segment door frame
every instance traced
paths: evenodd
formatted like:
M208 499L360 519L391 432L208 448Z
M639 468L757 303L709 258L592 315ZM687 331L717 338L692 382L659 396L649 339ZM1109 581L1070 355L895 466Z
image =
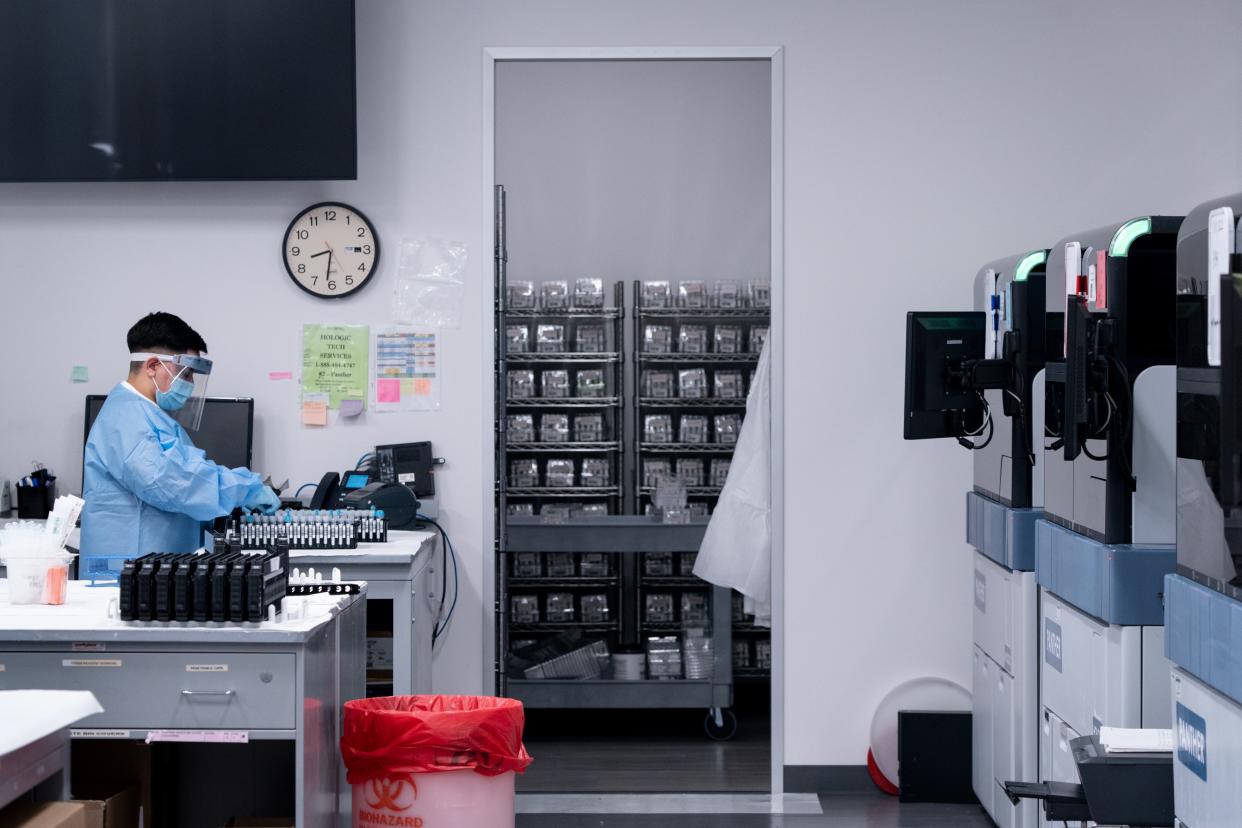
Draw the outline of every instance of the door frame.
M770 270L772 303L769 342L771 352L771 481L772 514L771 593L772 602L771 733L770 793L772 813L782 813L784 796L785 692L785 636L784 589L785 532L784 509L785 318L784 237L784 85L783 48L771 46L734 46L726 47L491 47L483 49L482 234L484 240L494 238L495 132L495 64L513 61L767 60L770 65L770 165ZM495 581L494 564L489 558L482 568L483 651L481 669L485 689L494 677ZM481 352L489 357L482 371L482 410L494 411L493 334L491 326L483 325ZM495 510L494 470L487 461L481 486L482 514L487 515ZM489 557L494 544L493 520L483 520L480 548ZM480 289L482 319L493 318L493 292L488 285ZM482 456L486 459L494 456L493 429L484 429Z

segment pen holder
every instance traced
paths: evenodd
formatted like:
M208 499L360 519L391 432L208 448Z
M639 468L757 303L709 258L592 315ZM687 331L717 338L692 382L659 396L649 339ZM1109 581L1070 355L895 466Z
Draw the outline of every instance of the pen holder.
M17 486L17 510L19 519L46 519L53 507L56 497L55 478L49 478L44 485L28 486Z

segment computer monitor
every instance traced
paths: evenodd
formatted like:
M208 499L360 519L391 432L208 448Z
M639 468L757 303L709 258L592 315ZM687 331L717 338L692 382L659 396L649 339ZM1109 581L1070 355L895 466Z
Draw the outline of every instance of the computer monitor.
M957 438L982 424L984 407L978 392L968 387L962 368L965 361L984 359L986 326L985 313L977 312L911 312L907 314L905 410L904 437L908 439Z
M227 467L250 467L252 459L253 437L253 416L254 402L252 398L207 397L205 401L200 429L186 432L194 445L202 449L210 460ZM86 397L84 437L84 448L92 426L102 407L107 396L94 394Z

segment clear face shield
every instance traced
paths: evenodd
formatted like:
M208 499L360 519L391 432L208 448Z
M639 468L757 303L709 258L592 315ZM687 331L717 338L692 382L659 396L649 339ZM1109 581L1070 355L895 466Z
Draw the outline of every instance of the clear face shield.
M212 369L212 361L205 357L182 354L132 353L129 358L135 362L144 362L152 357L160 360L160 366L157 370L156 403L185 428L196 431L199 427L206 397L209 377ZM162 371L168 381L166 386L157 373ZM159 390L163 384L166 390Z

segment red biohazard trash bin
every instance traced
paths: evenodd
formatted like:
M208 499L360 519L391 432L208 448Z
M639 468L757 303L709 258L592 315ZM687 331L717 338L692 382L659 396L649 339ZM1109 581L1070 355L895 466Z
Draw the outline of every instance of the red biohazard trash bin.
M515 823L515 773L524 771L532 760L522 744L524 713L520 702L507 698L423 695L363 699L345 702L341 751L352 790L353 827L400 826L407 828L512 828Z

